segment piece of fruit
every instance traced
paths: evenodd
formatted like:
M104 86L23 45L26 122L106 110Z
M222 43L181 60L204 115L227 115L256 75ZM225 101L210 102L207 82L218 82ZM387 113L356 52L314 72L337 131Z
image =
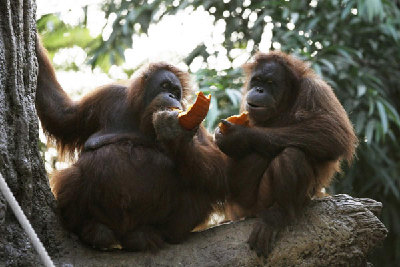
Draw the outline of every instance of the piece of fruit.
M231 116L225 119L225 120L234 124L243 125L243 126L247 126L249 125L248 112L246 111L238 115ZM222 134L225 134L228 129L229 126L224 124L221 121L218 125Z
M198 91L196 100L194 104L188 107L187 111L184 111L180 112L178 116L180 125L184 128L188 130L190 130L194 128L200 124L204 119L206 116L208 112L211 99L211 95L206 96L202 93L204 92L199 92Z

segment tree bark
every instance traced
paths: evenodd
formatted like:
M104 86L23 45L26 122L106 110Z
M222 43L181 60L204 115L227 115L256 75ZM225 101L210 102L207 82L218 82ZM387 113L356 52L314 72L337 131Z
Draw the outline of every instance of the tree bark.
M246 242L255 219L238 222L220 226L198 233L193 233L187 242L177 245L170 245L157 253L99 252L83 246L74 235L66 233L61 227L56 215L54 198L50 191L43 163L38 146L38 121L34 106L37 72L38 67L35 55L35 16L36 8L34 0L0 0L0 171L54 261L60 265L69 264L76 266L237 266L253 266L266 264L270 266L314 266L333 265L356 266L365 264L366 255L386 237L387 230L375 215L381 210L381 204L373 200L352 198L344 194L313 201L304 212L304 216L280 233L275 247L266 262L249 250ZM5 202L4 198L0 193L0 266L37 266L41 265L38 257L26 235Z
M26 0L0 0L0 153L0 171L38 235L50 253L55 254L63 234L54 212L55 202L48 185L48 181L41 156L38 147L38 121L34 104L36 85L37 71L38 67L35 53L36 27L36 5L34 1ZM32 248L31 244L26 235L16 220L13 213L6 203L0 192L0 265L21 266L38 266L39 258Z
M219 226L197 233L192 233L190 239L181 244L168 246L156 254L146 253L132 253L119 251L109 252L99 252L83 247L72 251L67 255L58 259L58 263L67 263L76 266L223 266L345 266L366 266L368 254L385 239L387 232L385 227L376 216L382 208L382 204L371 199L365 199L353 198L347 195L337 195L315 200L307 207L302 217L278 234L276 244L267 260L257 257L254 251L250 251L246 242L256 219L251 219Z

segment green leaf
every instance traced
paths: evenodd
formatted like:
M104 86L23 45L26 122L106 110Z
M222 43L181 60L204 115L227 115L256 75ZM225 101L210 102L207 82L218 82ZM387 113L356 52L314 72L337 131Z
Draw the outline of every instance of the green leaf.
M374 100L371 96L368 100L369 105L369 109L368 114L370 116L373 114L375 109Z
M317 75L322 76L322 73L320 65L316 63L315 62L312 66Z
M377 106L380 117L383 130L383 133L386 134L388 130L388 120L384 105L380 102L378 100L377 105Z
M394 181L393 183L393 178L388 175L384 172L383 171L382 175L385 181L386 181L385 185L386 183L385 193L387 194L389 190L393 193L396 199L400 199L400 194L399 187L395 185Z
M355 129L358 134L360 134L362 131L364 127L366 120L367 117L366 116L365 112L360 112L357 116L356 122L355 125Z
M345 8L342 11L341 16L341 20L344 20L349 15L352 8L352 5L348 4L347 4Z
M383 32L387 35L391 36L394 40L398 41L399 39L399 31L395 29L394 25L387 23L380 26Z
M325 59L320 59L320 62L324 64L327 68L328 67L329 72L333 74L337 72L336 71L335 67L332 63Z
M372 140L375 127L376 123L376 121L374 120L370 120L367 125L366 128L365 132L365 136L367 140L367 143L370 144L372 143Z
M383 103L389 114L389 116L394 123L400 128L400 117L397 111L389 102L384 99L380 99L381 102Z
M214 129L212 129L219 115L219 111L218 106L217 99L213 93L211 99L210 104L210 108L208 113L206 117L206 126L207 130L211 132Z
M308 24L306 28L307 32L309 30L315 29L314 28L319 21L320 21L320 17L315 17L315 18L311 20Z
M234 106L239 106L241 99L241 92L239 90L233 89L229 89L229 88L225 90L225 92L228 96L230 100Z

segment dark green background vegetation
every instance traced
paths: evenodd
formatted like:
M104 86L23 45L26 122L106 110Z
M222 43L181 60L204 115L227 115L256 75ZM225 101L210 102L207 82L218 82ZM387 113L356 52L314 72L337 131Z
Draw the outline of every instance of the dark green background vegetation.
M224 47L229 51L235 48L246 48L249 41L254 43L254 53L257 49L265 26L269 22L274 25L272 41L280 44L283 51L292 53L309 62L314 70L328 81L348 112L360 140L360 145L357 151L357 158L351 167L343 166L343 174L339 175L328 191L332 193L347 193L357 197L368 197L383 202L384 207L381 217L390 232L384 244L370 259L376 266L400 266L400 147L399 143L400 131L400 0L334 0L300 1L289 0L249 1L202 1L156 0L149 4L145 1L132 1L124 0L116 1L104 1L103 8L107 17L114 12L118 16L113 24L113 32L107 40L103 40L101 36L94 38L90 37L83 17L81 25L72 27L60 20L56 14L49 14L41 17L38 21L38 28L44 38L45 45L52 54L61 48L77 45L83 48L88 54L87 64L100 67L105 71L113 64L121 64L124 60L124 49L132 47L132 34L146 33L151 23L157 23L165 15L174 14L190 6L197 8L201 6L218 20L225 20L226 24ZM238 112L240 97L240 91L243 81L241 69L229 69L217 72L210 67L194 73L201 90L213 93L214 101L206 122L210 131L214 128L219 119ZM185 60L188 65L197 57L208 58L205 44L200 44ZM249 24L248 12L257 14L257 19ZM289 22L295 25L294 29L286 26ZM79 66L68 66L77 70ZM141 27L134 27L138 23Z

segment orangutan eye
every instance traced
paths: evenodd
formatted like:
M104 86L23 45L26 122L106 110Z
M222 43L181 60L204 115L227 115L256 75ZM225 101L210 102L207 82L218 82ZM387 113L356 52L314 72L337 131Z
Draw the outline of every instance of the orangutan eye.
M163 82L161 85L163 89L168 89L170 85L169 82Z
M258 76L256 76L252 78L253 83L254 82L258 82L257 83L262 81L260 77Z

